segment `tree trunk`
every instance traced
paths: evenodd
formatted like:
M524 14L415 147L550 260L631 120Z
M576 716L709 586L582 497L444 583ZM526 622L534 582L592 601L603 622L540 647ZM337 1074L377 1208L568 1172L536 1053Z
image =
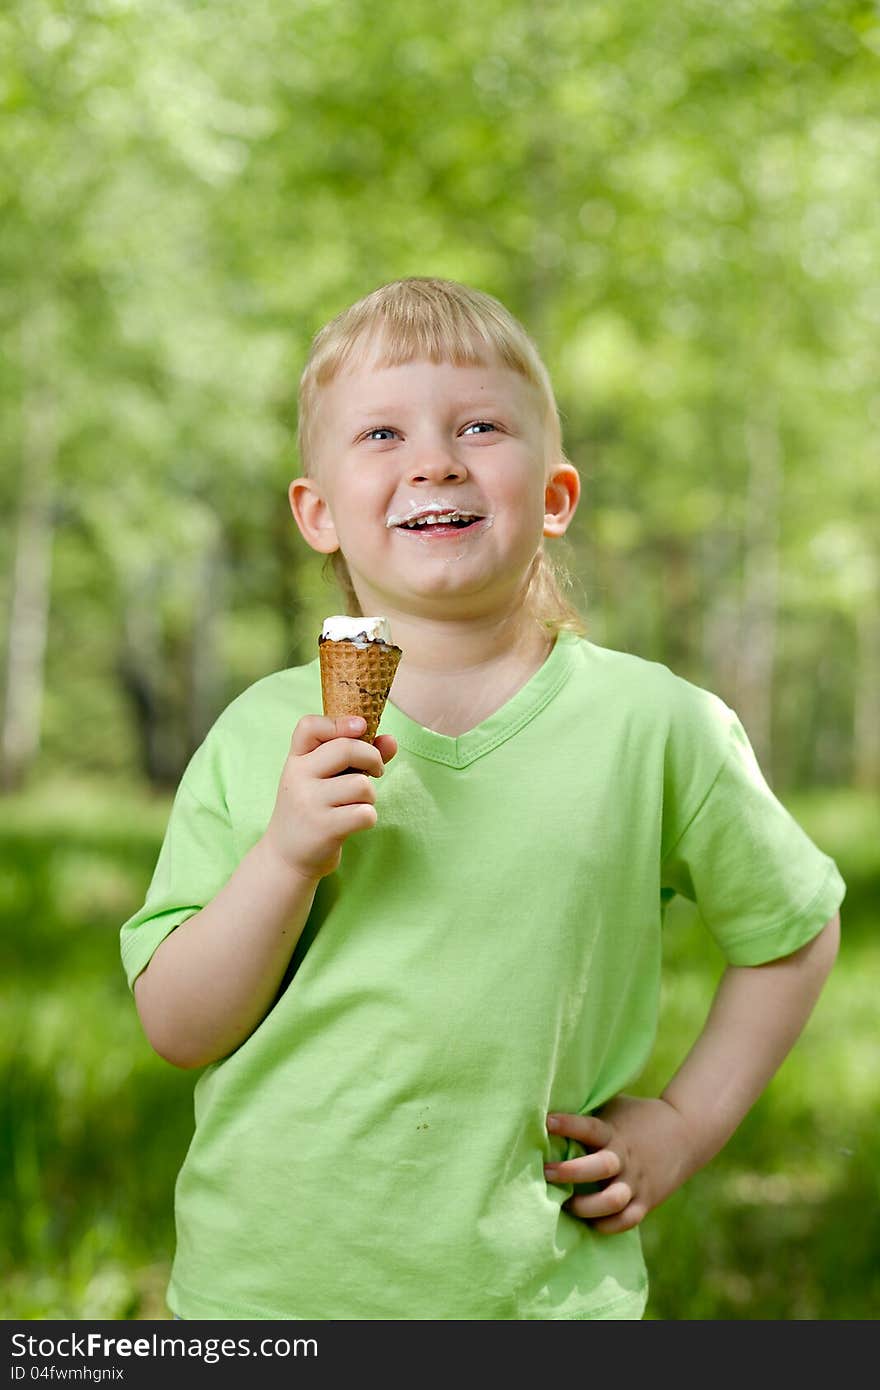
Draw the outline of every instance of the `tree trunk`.
M167 633L162 608L163 573L160 561L141 574L123 577L123 634L117 665L118 676L133 709L140 748L141 768L152 787L162 791L176 788L189 756L187 718L185 710L189 678L188 656L183 643L178 643L174 651Z
M870 600L859 606L856 613L857 651L854 697L853 773L854 785L865 792L876 792L880 786L880 593L877 586Z
M705 676L704 685L735 708L737 703L737 676L740 640L740 611L737 599L739 560L737 535L731 527L722 523L704 532L700 542L700 568L702 591L702 665Z
M658 569L661 577L663 610L660 616L660 624L663 635L663 653L660 659L678 674L691 671L695 656L693 633L694 621L697 615L697 598L693 551L690 539L666 532L658 542L659 558ZM701 675L694 673L692 678L699 683Z
M750 416L745 431L749 467L745 515L742 608L736 691L737 708L769 785L773 784L772 707L778 608L779 567L778 547L783 470L782 448L775 414L767 411Z
M223 610L226 585L226 553L223 538L218 529L217 535L211 538L197 563L196 587L190 648L189 693L186 710L189 749L192 753L201 743L218 714L223 695L218 653L219 648L218 627Z
M11 792L22 786L39 750L50 606L53 530L52 506L57 449L57 410L54 395L44 383L31 381L26 387L22 407L21 485L7 637L5 695L0 747L0 791ZM26 378L32 365L36 375L48 351L43 324L29 323L22 334Z
M303 559L304 542L297 543L296 525L283 495L278 499L273 497L270 524L270 532L274 551L276 582L276 599L283 626L284 651L281 655L281 664L285 667L301 664L312 660L315 654L313 635L302 633L303 604L300 595L299 581Z

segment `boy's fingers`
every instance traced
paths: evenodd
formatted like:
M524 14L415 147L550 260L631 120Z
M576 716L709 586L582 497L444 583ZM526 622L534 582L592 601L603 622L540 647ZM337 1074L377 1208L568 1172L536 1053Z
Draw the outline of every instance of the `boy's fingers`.
M384 764L386 764L398 753L398 744L396 739L390 735L379 735L375 738L374 745L379 751Z
M301 718L293 733L291 741L291 753L300 755L311 752L322 744L339 737L357 738L366 729L366 721L361 717L332 717L312 715Z
M376 805L376 793L373 780L358 772L352 774L342 773L336 775L328 782L329 792L329 805L333 807L362 804Z
M579 1217L589 1219L611 1216L623 1211L632 1200L632 1191L627 1183L622 1181L612 1184L598 1192L590 1194L580 1194L573 1196L564 1204L566 1210Z
M612 1136L612 1130L606 1122L593 1115L583 1115L554 1112L547 1116L547 1127L549 1132L563 1135L577 1140L586 1147L603 1148L608 1144Z
M640 1224L648 1212L636 1202L632 1201L622 1212L607 1217L590 1220L591 1229L600 1234L617 1234L631 1229Z
M575 1183L600 1181L617 1176L621 1170L621 1162L617 1154L611 1149L604 1149L584 1156L544 1165L545 1178L552 1183Z
M336 737L323 744L309 755L308 761L312 773L320 777L327 777L350 771L363 772L375 777L384 776L384 766L380 751L366 741L351 737Z

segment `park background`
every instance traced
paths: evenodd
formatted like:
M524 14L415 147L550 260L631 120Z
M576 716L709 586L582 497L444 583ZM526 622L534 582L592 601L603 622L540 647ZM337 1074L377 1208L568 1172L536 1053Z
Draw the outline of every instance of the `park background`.
M880 1307L877 1004L880 855L880 531L878 527L880 18L877 4L837 0L652 1L424 0L212 0L16 0L0 14L0 317L7 349L0 367L3 710L0 808L3 1030L0 1052L0 1313L4 1318L160 1318L173 1243L172 1185L190 1136L193 1076L164 1064L144 1041L118 960L118 927L143 902L179 773L222 707L263 674L313 658L319 618L340 608L336 589L293 526L285 486L295 475L296 386L313 332L335 312L380 283L407 274L448 275L499 296L532 331L556 384L568 455L582 473L583 499L568 537L550 550L568 566L592 641L657 661L718 694L742 717L770 785L847 880L839 963L799 1044L726 1150L642 1226L652 1283L648 1317L663 1319L874 1318ZM677 898L669 912L661 1032L640 1093L661 1086L699 1029L722 964L692 905Z

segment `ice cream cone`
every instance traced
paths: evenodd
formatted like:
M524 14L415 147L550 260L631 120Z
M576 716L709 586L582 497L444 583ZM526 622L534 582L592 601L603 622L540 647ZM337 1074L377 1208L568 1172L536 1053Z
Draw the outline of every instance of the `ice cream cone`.
M378 640L359 644L352 641L322 639L318 641L324 715L332 717L363 716L367 726L361 738L371 743L374 741L402 652L399 647Z

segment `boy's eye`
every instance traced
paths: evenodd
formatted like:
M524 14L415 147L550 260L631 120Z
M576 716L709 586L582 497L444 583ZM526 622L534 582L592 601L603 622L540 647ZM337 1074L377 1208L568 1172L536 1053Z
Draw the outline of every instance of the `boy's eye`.
M378 427L369 431L365 437L368 439L381 439L388 438L397 432L389 427Z
M497 427L490 422L484 421L479 421L471 423L462 431L465 435L471 431L483 432L493 430Z

